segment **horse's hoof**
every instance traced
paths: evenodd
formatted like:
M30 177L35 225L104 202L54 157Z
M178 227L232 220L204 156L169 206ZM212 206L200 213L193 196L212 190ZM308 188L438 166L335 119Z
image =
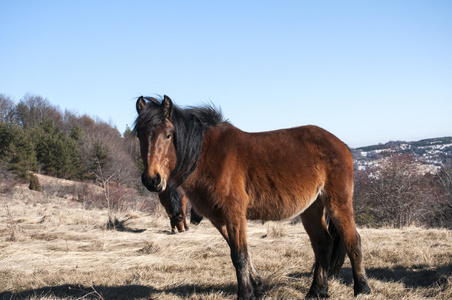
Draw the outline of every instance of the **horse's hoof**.
M310 290L306 296L305 299L316 299L329 298L328 292L325 290L314 291Z
M252 282L253 287L254 291L254 295L255 299L263 299L264 295L263 287L263 283L262 279L259 278L258 280Z
M365 281L360 284L354 287L354 295L355 297L359 295L360 294L371 294L371 290L366 281Z

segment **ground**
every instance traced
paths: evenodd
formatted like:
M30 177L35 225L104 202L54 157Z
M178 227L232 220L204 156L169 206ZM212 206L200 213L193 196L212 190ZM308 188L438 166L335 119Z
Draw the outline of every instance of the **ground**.
M170 235L169 221L162 210L151 215L138 211L124 211L116 214L119 220L127 220L121 231L106 229L108 210L96 209L88 210L80 203L69 197L57 197L41 192L29 191L25 185L19 185L0 195L0 299L236 299L236 279L226 242L209 222L205 220L198 226L191 226L188 232ZM452 299L452 231L443 229L427 229L410 227L402 229L376 229L358 228L362 238L364 262L372 292L371 296L359 296L358 299ZM311 270L314 260L308 237L301 224L271 222L263 224L259 222L249 222L248 227L248 239L254 261L264 280L265 299L302 299L309 289L312 278ZM351 299L353 295L352 278L350 265L347 259L338 279L330 280L330 299Z

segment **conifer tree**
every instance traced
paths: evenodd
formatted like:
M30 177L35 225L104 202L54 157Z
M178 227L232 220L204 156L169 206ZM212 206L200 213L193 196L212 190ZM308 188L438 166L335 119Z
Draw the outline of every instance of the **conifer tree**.
M34 144L28 132L24 130L16 125L13 125L8 128L8 133L3 136L7 138L2 141L7 141L6 145L3 150L3 158L6 162L7 168L12 171L16 173L20 178L26 178L29 171L37 171L37 164L35 148Z

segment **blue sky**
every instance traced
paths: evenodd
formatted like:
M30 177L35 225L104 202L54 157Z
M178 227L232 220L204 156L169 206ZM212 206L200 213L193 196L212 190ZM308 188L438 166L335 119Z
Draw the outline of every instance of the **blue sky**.
M180 106L214 103L234 125L246 131L263 131L314 123L332 132L353 148L394 140L410 140L452 135L452 1L134 1L0 1L0 92L18 101L27 93L43 96L62 109L98 117L113 124L122 132L135 120L135 98L140 95L168 95Z

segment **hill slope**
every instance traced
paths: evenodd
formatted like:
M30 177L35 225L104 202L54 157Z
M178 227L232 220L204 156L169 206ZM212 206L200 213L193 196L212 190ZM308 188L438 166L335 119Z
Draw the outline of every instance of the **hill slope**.
M383 158L395 153L409 153L413 155L418 162L426 166L430 167L431 170L435 170L440 166L447 163L452 163L452 137L441 137L409 142L401 141L391 141L384 144L373 145L354 149L352 151L355 160L355 164L360 168L365 168L373 165L379 162Z

